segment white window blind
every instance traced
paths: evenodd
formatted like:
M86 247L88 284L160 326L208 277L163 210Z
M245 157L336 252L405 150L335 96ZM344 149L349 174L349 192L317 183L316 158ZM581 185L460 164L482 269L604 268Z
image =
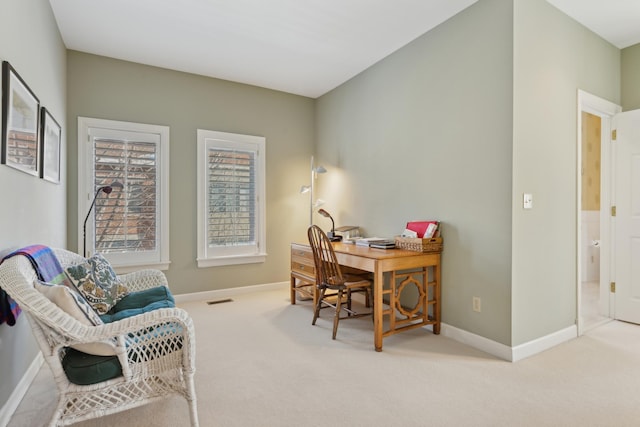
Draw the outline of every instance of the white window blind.
M87 256L100 251L121 273L142 268L168 269L169 261L169 127L163 126L78 117L78 124L78 202L79 218L84 218L99 187L110 185L114 188L110 194L98 193L93 210L88 218L86 230L86 240ZM79 247L83 247L82 235L79 235ZM122 189L111 184L122 183Z
M209 148L208 153L208 242L209 246L255 245L256 189L255 164L255 152L214 148Z
M266 235L265 226L265 164L264 153L265 139L261 137L204 130L198 130L198 178L197 182L198 202L198 267L205 267L234 264L263 262L265 258Z
M155 251L157 242L157 229L158 207L156 194L157 158L157 144L147 142L94 138L95 167L95 188L110 184L115 181L122 183L125 187L121 190L116 189L107 197L100 197L96 200L95 211L95 250L104 254L126 251Z

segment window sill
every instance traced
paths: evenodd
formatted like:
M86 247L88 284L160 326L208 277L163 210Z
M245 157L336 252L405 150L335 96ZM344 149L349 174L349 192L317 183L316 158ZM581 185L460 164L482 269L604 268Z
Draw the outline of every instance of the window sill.
M112 264L112 268L113 267L117 274L125 274L145 269L155 269L159 270L164 271L168 270L170 265L170 261L165 262L148 264L122 265Z
M260 255L242 256L232 256L209 258L198 258L197 260L198 268L203 268L220 266L233 265L247 264L258 263L262 263L266 261L266 254L258 254Z

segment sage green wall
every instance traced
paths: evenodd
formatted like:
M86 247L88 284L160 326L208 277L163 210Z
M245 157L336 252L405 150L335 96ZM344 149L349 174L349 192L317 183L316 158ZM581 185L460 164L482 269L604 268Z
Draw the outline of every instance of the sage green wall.
M77 165L77 116L163 125L170 126L170 268L166 273L173 293L180 294L286 281L290 264L288 247L291 241L304 239L308 218L308 200L299 194L299 188L309 180L309 161L313 147L314 123L314 103L312 99L261 88L77 52L68 51L68 81L69 165ZM266 263L198 269L196 263L196 132L198 128L266 137L267 259ZM77 170L72 166L69 170L68 218L69 240L71 248L76 250L78 231L77 192Z
M443 322L509 346L511 337L511 247L512 71L513 57L512 34L513 18L512 3L501 0L482 0L317 100L317 150L321 163L336 170L319 178L319 197L327 201L324 207L334 215L338 224L359 224L368 235L394 236L401 233L408 219L438 219L443 221ZM473 296L482 298L482 313L472 312Z
M66 166L65 156L66 116L65 81L66 51L60 36L48 0L0 0L0 12L2 16L0 27L0 60L9 61L39 99L41 104L48 108L63 128L62 169L63 182L59 185L53 184L4 165L0 165L0 257L7 251L35 243L58 247L66 247L65 207L66 181L64 173ZM7 409L5 405L38 352L26 317L22 314L14 327L0 324L0 426Z
M627 111L636 109L640 109L640 43L621 50L621 84L622 88L621 95L621 99L623 111Z
M514 7L513 193L512 268L512 345L515 346L575 325L576 321L577 239L577 90L581 89L619 105L620 99L620 51L543 0L514 0ZM533 194L533 210L523 210L521 200L524 192Z

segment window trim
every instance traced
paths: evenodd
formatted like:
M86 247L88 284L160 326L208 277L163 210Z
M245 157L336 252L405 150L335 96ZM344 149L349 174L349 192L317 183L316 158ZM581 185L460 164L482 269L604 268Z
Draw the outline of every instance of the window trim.
M157 193L159 210L158 240L159 250L159 258L153 262L131 261L126 262L110 259L109 254L103 254L121 274L143 268L156 268L162 270L167 270L170 264L169 217L169 202L170 128L167 126L147 124L83 117L78 116L78 244L78 248L83 248L82 224L95 194L92 193L93 176L90 175L93 163L90 130L97 128L130 132L138 132L159 135L157 164L159 181L159 189ZM87 226L87 247L93 247L92 241L94 237ZM135 253L131 252L127 259L135 258Z
M266 248L266 162L265 157L266 141L264 137L198 129L197 134L197 261L198 268L203 268L219 266L257 263L266 262ZM257 209L258 213L255 224L257 229L256 236L258 247L257 252L248 252L223 255L218 255L209 249L207 241L207 221L208 215L207 211L208 201L207 151L209 147L216 147L215 141L227 146L237 144L255 146L256 158L256 173Z

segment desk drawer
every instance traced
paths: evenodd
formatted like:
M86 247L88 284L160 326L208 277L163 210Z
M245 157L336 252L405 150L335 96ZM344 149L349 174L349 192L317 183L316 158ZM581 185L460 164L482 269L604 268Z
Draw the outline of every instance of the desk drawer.
M304 258L310 260L311 263L313 263L313 254L310 247L297 244L291 244L291 254L292 260L294 257L299 258Z
M291 271L298 274L315 280L315 266L311 247L297 244L291 244Z
M292 272L298 273L311 278L315 278L315 266L307 263L298 261L299 260L292 259L291 264L291 268Z

